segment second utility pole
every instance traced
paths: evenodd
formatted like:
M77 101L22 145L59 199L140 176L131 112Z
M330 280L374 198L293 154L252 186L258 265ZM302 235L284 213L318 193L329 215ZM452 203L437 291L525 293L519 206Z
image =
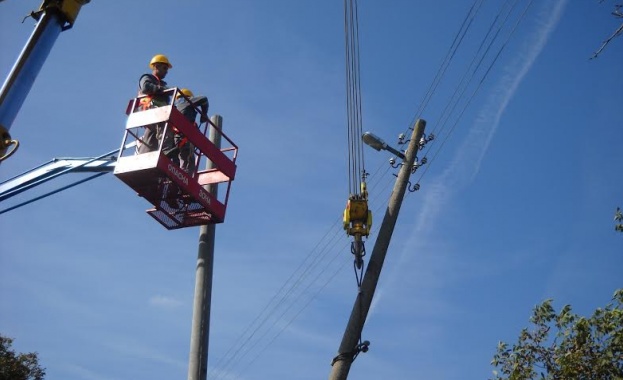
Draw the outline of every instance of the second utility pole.
M334 360L329 380L346 380L352 363L361 348L359 342L365 321L371 305L373 297L391 238L412 170L424 131L426 122L418 118L416 123L401 167L382 222L358 295L352 310L348 324L339 348L339 352Z
M215 224L200 225L200 231L196 273L196 280L193 307L193 312L189 361L188 380L207 380L207 371L211 302L214 256L215 232ZM210 126L209 139L219 149L221 144L221 133L215 128ZM222 117L214 114L211 118L212 123L222 130ZM206 185L206 190L216 197L218 188L217 184ZM209 159L206 165L206 169L214 169L214 165Z

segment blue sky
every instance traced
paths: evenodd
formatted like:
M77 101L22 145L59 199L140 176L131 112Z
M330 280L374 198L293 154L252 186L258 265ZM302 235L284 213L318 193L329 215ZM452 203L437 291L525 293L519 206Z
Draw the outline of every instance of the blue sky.
M422 188L405 199L363 337L371 342L370 351L357 357L349 374L356 379L486 379L491 373L490 361L499 340L514 341L537 303L552 297L557 308L567 303L584 315L605 304L622 284L623 236L613 231L615 206L623 206L622 152L623 40L616 38L596 60L588 59L621 22L610 15L615 2L552 0L533 2L511 35L511 31L527 1L519 2L482 66L456 103L451 100L501 4L485 1L425 107L423 101L473 1L456 1L452 7L432 0L359 3L363 126L393 145L417 115L427 120L427 132L442 131L428 147L429 163L411 177ZM239 159L225 223L217 227L208 378L233 379L315 379L328 377L357 292L349 245L339 223L348 192L344 59L343 4L339 1L199 1L167 2L142 0L123 3L93 1L82 9L74 28L61 34L10 131L22 143L19 152L0 166L2 181L56 157L93 157L115 149L121 144L127 101L136 94L137 82L153 54L166 53L174 65L166 80L210 97L210 113L223 115L225 132L240 146ZM49 380L103 380L187 377L198 228L168 232L144 212L150 206L111 174L90 182L0 216L0 333L13 337L18 351L38 351ZM41 1L14 1L0 3L0 72L5 78L32 30L33 20L20 21ZM387 154L367 149L365 155L371 203L378 228L394 181ZM76 174L1 204L0 209L83 177ZM479 81L506 39L504 48L479 87ZM371 253L375 237L373 233L366 246Z

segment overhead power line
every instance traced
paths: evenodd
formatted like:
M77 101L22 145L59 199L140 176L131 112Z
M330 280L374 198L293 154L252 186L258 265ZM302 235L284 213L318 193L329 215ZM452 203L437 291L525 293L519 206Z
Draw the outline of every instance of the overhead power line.
M340 219L337 219L281 287L225 353L212 367L210 378L226 380L231 374L243 374L302 313L347 264L347 257L343 254L345 246L339 239ZM505 0L478 45L477 49L445 106L435 131L444 137L418 179L419 183L442 149L495 65L517 28L523 20L533 1L529 1L519 16L513 17L514 11L520 0ZM485 0L475 0L465 16L437 72L415 114L414 121L420 117L432 101L451 64L455 62L459 49L469 37ZM347 42L347 89L347 98L349 142L353 136L361 136L361 97L358 78L359 60L358 47ZM370 191L386 193L391 186L390 165L380 165L370 177ZM345 21L352 24L344 30L354 39L358 38L357 17L357 1L352 4L352 13L345 12ZM363 167L349 164L349 191L355 191ZM359 157L360 148L349 144L349 159ZM514 21L514 25L502 43L496 46L507 26ZM369 207L376 213L384 209L386 205L379 201ZM372 234L377 230L377 226L373 226ZM381 196L374 199L387 199Z

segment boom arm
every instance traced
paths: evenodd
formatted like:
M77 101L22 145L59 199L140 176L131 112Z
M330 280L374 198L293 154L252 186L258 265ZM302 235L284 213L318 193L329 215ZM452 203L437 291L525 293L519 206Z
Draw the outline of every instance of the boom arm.
M12 124L27 96L36 78L60 32L72 27L82 5L87 4L91 0L44 0L38 11L31 12L31 16L37 20L37 24L27 43L0 90L0 162L5 158L7 149L11 145L15 145L14 150L17 146L17 141L11 139L9 131Z
M0 183L0 203L10 198L23 192L53 179L67 173L98 173L88 179L114 171L119 150L118 149L94 158L56 158L17 176ZM37 197L32 200L28 201L16 206L1 210L0 214L14 209L42 198L43 197ZM71 185L54 191L46 195L46 196L63 190L77 184L84 182L83 179ZM133 149L136 145L135 141L124 146L123 149Z

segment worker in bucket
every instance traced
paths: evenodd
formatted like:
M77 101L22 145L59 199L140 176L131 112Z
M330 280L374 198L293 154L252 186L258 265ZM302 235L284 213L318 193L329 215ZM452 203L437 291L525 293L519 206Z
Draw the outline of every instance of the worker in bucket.
M151 73L143 74L139 80L139 96L143 96L140 101L140 109L145 110L170 104L170 94L164 93L169 88L164 80L169 70L172 66L167 56L160 54L156 54L151 60L149 65L152 70ZM164 132L165 122L152 125L146 126L146 130L138 145L137 153L144 153L156 150ZM163 153L168 154L171 149L174 148L173 133L169 132L165 138L163 145Z
M171 92L166 92L169 88L164 80L169 70L173 67L167 56L160 54L156 54L150 61L149 66L152 70L151 73L143 74L139 80L140 110L146 110L171 104ZM168 156L175 164L179 165L178 154L178 150L174 142L174 133L171 125L165 134L166 121L154 124L145 126L145 132L138 142L137 153L145 153L157 150L161 139L163 140L162 145L162 153ZM177 198L179 191L178 187L173 181L164 185L163 192L163 199L171 209L177 209L179 205Z

